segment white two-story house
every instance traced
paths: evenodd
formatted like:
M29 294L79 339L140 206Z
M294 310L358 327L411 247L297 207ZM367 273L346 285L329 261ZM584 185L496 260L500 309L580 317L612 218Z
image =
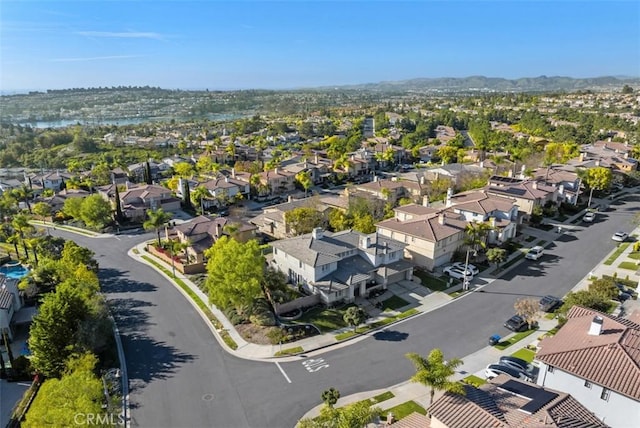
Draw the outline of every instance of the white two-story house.
M575 305L567 314L567 322L555 335L542 340L535 359L541 364L537 380L538 385L566 392L570 394L591 411L601 420L612 427L637 427L640 423L640 311L633 312L628 319L602 313Z
M323 302L327 304L342 301L350 302L360 296L365 297L374 290L386 289L389 284L404 280L410 280L413 275L413 268L411 264L403 260L403 252L405 244L382 236L376 233L364 234L350 230L334 233L327 232L317 227L312 233L273 242L273 265L288 276L291 283L299 285L308 292L320 295Z

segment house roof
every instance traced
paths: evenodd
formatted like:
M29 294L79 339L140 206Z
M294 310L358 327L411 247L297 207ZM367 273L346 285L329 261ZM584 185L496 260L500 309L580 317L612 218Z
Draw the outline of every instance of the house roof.
M382 228L403 233L433 242L436 242L465 230L467 223L461 215L447 210L416 217L412 218L414 219L402 221L396 218L385 220L376 224L376 226ZM441 219L440 215L444 216Z
M165 197L170 194L170 190L167 189L161 186L151 184L151 185L146 184L137 187L131 188L126 191L121 193L120 198L124 200L126 199L137 198L143 199L151 197Z
M640 312L634 312L631 319L621 318L578 306L574 306L567 315L567 322L554 336L545 338L540 344L541 348L536 357L539 361L609 389L640 402L640 323ZM601 333L597 336L588 334L592 322L595 316L601 317L603 321Z
M419 413L415 412L392 424L394 428L430 428L430 420L428 416Z
M451 197L450 201L454 208L459 210L486 215L495 211L508 212L512 209L516 202L516 199L495 196L482 191L471 191L456 194Z
M208 180L200 184L209 190L213 190L225 188L225 189L237 187L245 187L247 183L230 177L224 177Z
M0 309L9 309L11 306L13 301L13 297L12 293L7 290L3 285L1 288L0 286Z
M500 375L478 388L465 384L465 395L446 393L429 407L429 414L448 428L487 427L546 427L567 428L608 427L569 394L553 390L512 378L506 375Z
M524 181L520 182L507 183L498 185L494 182L490 182L489 188L486 188L486 192L490 194L495 194L509 196L515 198L519 198L531 200L537 200L545 198L550 193L554 192L556 188L534 181Z

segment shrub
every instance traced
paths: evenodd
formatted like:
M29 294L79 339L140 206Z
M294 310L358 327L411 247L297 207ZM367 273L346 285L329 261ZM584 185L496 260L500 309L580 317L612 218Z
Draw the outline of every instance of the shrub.
M229 308L223 311L223 312L227 318L233 325L237 325L246 323L248 322L248 318L247 317L240 314L238 312L235 308Z
M254 324L260 326L275 326L276 324L275 316L270 312L265 312L255 313L249 317L250 321Z

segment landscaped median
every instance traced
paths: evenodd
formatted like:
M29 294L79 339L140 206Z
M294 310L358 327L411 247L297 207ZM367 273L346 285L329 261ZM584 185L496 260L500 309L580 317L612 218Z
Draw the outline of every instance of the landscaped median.
M611 255L604 263L604 265L612 265L615 261L627 248L630 244L629 242L623 242L625 243L621 243Z
M238 345L229 334L228 331L224 330L222 325L219 321L207 306L193 291L186 283L179 278L173 277L173 281L180 286L183 291L191 298L207 317L216 329L227 346L233 350L237 349ZM148 256L144 255L141 257L171 278L172 276L171 272L159 263Z
M355 331L350 331L338 334L335 336L336 340L340 341L348 339L357 335L363 334L376 329L392 323L396 322L414 315L419 313L418 309L413 308L408 310L397 315L380 320L372 323L365 326L356 328Z
M529 336L536 332L537 328L525 331L516 333L511 337L509 339L500 341L498 344L494 345L495 349L504 350L509 347Z

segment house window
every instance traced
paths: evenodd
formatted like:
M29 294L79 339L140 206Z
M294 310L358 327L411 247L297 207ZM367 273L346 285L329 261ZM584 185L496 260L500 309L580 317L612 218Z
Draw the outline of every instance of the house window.
M277 255L278 253L277 248L274 248L273 251L274 251L274 255Z
M554 371L554 367L552 366L548 366L547 372L549 373L553 373Z
M592 383L590 381L586 380L585 379L584 386L587 388L591 389L592 385Z
M608 400L610 396L610 390L606 388L603 387L602 392L600 398L605 401L609 401Z
M299 261L299 268L302 268L302 263L303 262Z

